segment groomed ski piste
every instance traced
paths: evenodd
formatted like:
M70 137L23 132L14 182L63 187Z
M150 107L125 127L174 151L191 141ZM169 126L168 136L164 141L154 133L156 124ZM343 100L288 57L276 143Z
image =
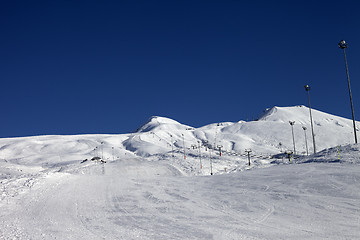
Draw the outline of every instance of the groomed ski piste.
M275 107L268 109L255 121L223 122L195 128L164 117L153 117L132 134L53 136L40 136L0 139L0 239L360 239L360 146L354 143L352 120L313 110L314 128L317 153L314 155L308 107L303 106L289 107ZM295 155L293 142L290 121L294 121ZM307 145L304 141L307 133Z

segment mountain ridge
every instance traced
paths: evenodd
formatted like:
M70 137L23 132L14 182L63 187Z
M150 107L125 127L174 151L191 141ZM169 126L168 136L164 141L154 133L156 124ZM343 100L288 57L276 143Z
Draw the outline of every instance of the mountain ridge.
M95 155L100 155L100 149L104 156L111 159L113 155L125 155L152 156L158 154L171 154L175 152L190 151L196 147L208 148L218 151L220 150L237 153L243 152L247 149L252 149L253 152L262 153L270 155L286 151L293 151L293 145L290 121L295 121L293 128L297 154L313 153L310 126L309 109L304 106L280 107L274 106L263 113L257 121L247 121L213 123L197 128L186 125L166 117L153 116L134 133L118 134L90 134L68 135L49 135L14 138L0 138L0 158L7 158L16 153L17 161L41 154L45 154L53 159L59 158L59 152L68 152L67 156L60 156L70 160L74 158L90 158ZM350 144L353 140L353 128L351 120L326 113L313 109L314 129L317 151L339 145ZM40 162L47 161L43 156ZM306 133L302 127L307 127Z

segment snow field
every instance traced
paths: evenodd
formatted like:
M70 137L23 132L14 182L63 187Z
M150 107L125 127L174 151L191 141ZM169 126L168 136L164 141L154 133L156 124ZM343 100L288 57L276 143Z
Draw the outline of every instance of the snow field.
M306 156L303 125L309 126L308 108L300 106L285 108L275 107L266 111L256 122L215 123L199 128L194 128L164 117L153 117L133 134L56 136L39 136L19 138L0 139L0 239L358 239L360 235L360 149L359 145L346 144L353 140L352 125L350 120L313 110L318 154ZM289 160L283 152L293 148L289 120L296 121L294 129L298 158ZM251 149L251 167L244 149ZM91 161L92 157L101 157L106 163ZM310 154L312 143L308 126L308 143Z
M285 165L236 173L211 176L184 176L174 167L164 162L155 162L133 159L123 161L119 160L106 164L89 163L86 167L88 173L50 173L27 193L14 198L15 204L3 204L1 218L6 227L1 229L2 239L14 238L23 239L330 239L356 239L359 235L360 183L360 165L319 163Z

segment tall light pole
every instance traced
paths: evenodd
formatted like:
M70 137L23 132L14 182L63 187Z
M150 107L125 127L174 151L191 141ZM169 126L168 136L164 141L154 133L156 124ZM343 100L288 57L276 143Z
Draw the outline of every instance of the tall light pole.
M208 141L206 140L204 140L204 143L205 151L208 151L209 149L209 153L210 169L210 174L213 175L212 168L211 152L211 147Z
M211 151L213 149L210 149L210 144L207 146L209 147L209 151L210 165L210 174L213 175L213 168L212 164Z
M112 147L112 152L113 160L114 162L114 147Z
M94 154L95 156L93 157L98 157L98 155L97 151L98 147L95 147L94 150Z
M353 104L351 90L348 67L346 55L346 50L345 50L348 46L348 44L343 40L341 40L338 45L342 50L343 48L344 54L345 64L347 76L348 86L350 99L351 105L352 114L353 124L354 131L355 143L357 143L356 126L355 122L355 118Z
M304 86L307 93L308 98L309 110L310 115L310 119L312 134L313 141L313 145L314 155L316 152L316 147L315 138L313 124L312 114L311 109L310 96L309 92L311 88L310 87L309 85L306 85Z
M293 142L294 150L294 156L296 156L295 140L294 137L293 126L295 123L295 121L289 121L290 125L291 125L292 133Z
M103 146L104 142L101 142L102 152L102 159L104 159L103 156Z
M172 153L172 157L174 157L174 147L173 149L174 146L173 137L170 133L171 141Z
M183 147L184 155L184 159L186 159L186 154L185 145L184 138L184 134L182 134L183 142Z
M198 143L199 154L200 164L200 169L202 169L202 165L201 154L201 148L200 141L197 141Z
M308 152L307 138L306 133L307 128L305 126L301 127L303 128L305 136L305 139L306 149L307 157L309 155Z

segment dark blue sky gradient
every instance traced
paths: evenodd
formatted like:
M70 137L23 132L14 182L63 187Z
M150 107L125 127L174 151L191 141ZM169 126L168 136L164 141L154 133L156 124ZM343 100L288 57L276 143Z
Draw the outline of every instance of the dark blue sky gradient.
M153 115L165 116L195 127L222 121L253 120L267 107L279 106L308 105L304 84L310 84L312 106L316 109L351 119L351 113L343 54L336 44L343 38L350 44L347 52L356 116L360 118L360 18L358 12L360 5L357 1L130 1L2 1L0 8L0 54L1 104L0 137L55 134L104 133L128 133L135 130Z

